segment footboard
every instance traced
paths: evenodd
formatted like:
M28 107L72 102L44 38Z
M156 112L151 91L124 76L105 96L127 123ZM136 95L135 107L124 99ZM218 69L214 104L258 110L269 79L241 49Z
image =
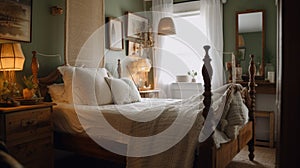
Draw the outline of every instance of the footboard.
M250 54L251 60L249 66L249 74L248 93L246 97L246 104L248 108L249 112L249 121L244 127L240 129L239 134L237 138L227 143L221 145L221 147L217 149L212 138L213 132L205 142L199 144L196 152L194 167L217 168L222 168L226 166L239 152L243 148L248 145L249 154L249 158L252 162L254 158L254 145L255 131L254 127L255 123L255 115L254 111L255 105L255 72L256 70L254 62L254 56ZM204 83L205 91L203 94L204 98L204 107L203 115L206 120L205 122L211 122L207 120L207 116L208 116L211 103L211 98L212 94L211 89L211 79L213 72L210 63L211 59L210 59L208 54L209 46L205 46L204 48L206 52L205 58L203 59L204 63L202 70L202 74L204 79Z

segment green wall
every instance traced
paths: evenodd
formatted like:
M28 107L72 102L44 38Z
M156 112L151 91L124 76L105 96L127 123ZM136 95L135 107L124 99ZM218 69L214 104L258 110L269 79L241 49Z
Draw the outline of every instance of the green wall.
M36 51L43 54L50 55L60 55L55 57L37 55L39 62L40 67L39 75L40 77L45 76L55 69L59 65L64 64L64 54L65 20L65 0L33 0L32 7L32 39L30 43L22 42L21 44L25 57L24 70L16 73L19 82L24 75L28 76L31 75L31 65L32 51ZM144 7L143 1L139 0L105 0L105 16L119 17L123 15L127 11L135 12L139 11L143 11ZM120 52L109 51L106 58L107 62L116 61L118 57L125 57L125 47L124 50ZM58 6L63 7L64 11L63 15L59 15L53 16L50 13L50 6ZM6 41L0 39L0 43Z
M253 10L257 10L261 9L265 11L264 15L265 27L265 49L264 54L265 60L264 58L265 63L272 63L273 66L276 67L276 30L277 32L276 25L276 6L274 0L242 0L244 1L238 0L228 0L226 4L224 4L223 13L223 17L224 43L224 51L235 51L235 32L236 12L241 11L249 10L249 9ZM224 57L224 61L229 61L230 57L226 55ZM248 57L250 53L248 51L246 57ZM248 63L241 63L245 65ZM247 69L245 66L243 69Z
M125 14L125 12L129 11L132 12L138 12L143 11L144 7L144 2L141 0L105 0L105 16L119 17Z
M114 17L122 19L124 19L123 17L126 12L142 12L144 9L144 5L145 7L146 9L146 3L144 4L144 1L138 0L105 0L105 17ZM105 65L107 69L111 72L116 72L116 67L118 58L119 59L123 60L126 56L125 52L127 43L124 40L124 49L121 51L117 51L109 50L106 46L105 55ZM126 29L124 25L123 28L123 37ZM106 35L106 39L108 38ZM108 42L108 40L105 41Z
M37 56L39 60L40 67L40 71L39 76L44 76L55 69L59 65L64 63L64 27L65 15L61 15L53 16L50 13L50 6L59 6L63 8L65 13L65 0L32 0L32 38L31 42L22 42L21 44L25 58L25 61L23 71L17 72L17 79L19 82L24 75L28 76L31 75L31 65L32 51L37 51L37 52L49 55L57 54L60 56L51 58L38 55ZM2 40L1 40L0 43L7 42Z

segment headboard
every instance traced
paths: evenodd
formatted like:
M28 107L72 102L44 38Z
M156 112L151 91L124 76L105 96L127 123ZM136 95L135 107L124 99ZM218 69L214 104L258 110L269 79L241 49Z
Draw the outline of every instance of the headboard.
M33 77L33 81L37 84L38 84L40 91L42 97L44 97L44 101L50 101L47 99L49 99L47 95L48 95L48 90L47 86L56 83L61 83L63 82L61 73L60 73L58 69L52 72L48 75L44 77L38 77L39 65L38 59L36 55L37 53L36 51L32 51L33 57L32 55L31 68ZM121 66L120 59L118 59L117 62L117 68L118 78L121 78Z

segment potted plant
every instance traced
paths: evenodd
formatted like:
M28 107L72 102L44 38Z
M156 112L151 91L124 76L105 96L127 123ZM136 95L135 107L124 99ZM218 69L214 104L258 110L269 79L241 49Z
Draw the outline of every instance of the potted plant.
M33 75L32 75L28 77L24 76L23 79L23 81L26 87L26 88L23 89L23 98L26 99L31 99L36 96L35 94L38 88L38 84L33 81Z
M16 106L20 104L14 99L14 98L19 96L20 94L19 90L16 83L5 80L6 81L3 81L1 86L0 87L0 106Z
M189 70L188 75L192 77L192 82L196 82L195 76L196 77L197 76L197 72L193 70L191 71L190 72Z

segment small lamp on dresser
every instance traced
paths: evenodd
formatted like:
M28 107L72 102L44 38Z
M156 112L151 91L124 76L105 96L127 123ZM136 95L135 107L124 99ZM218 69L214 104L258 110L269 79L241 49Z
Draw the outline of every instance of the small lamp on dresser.
M3 73L3 80L0 92L1 96L1 105L8 106L17 106L18 102L14 100L14 96L18 95L19 91L17 87L15 75L15 71L19 71L23 70L24 60L25 62L25 57L24 57L20 43L2 43L4 44L0 44L0 69Z
M148 74L151 68L151 64L149 59L145 58L141 58L137 60L137 71L139 75L139 90L147 90L151 89L151 86L148 81Z

